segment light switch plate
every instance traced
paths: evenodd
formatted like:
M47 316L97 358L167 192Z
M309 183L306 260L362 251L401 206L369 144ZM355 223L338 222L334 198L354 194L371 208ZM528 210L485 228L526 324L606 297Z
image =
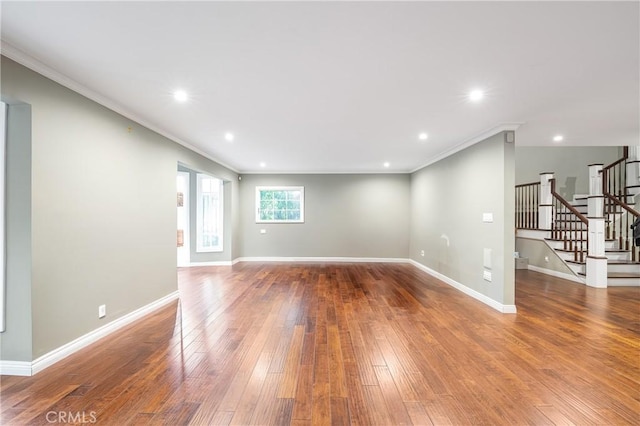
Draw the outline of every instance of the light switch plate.
M483 219L482 217L483 222L488 223L494 222L493 221L493 214L491 213L483 213Z

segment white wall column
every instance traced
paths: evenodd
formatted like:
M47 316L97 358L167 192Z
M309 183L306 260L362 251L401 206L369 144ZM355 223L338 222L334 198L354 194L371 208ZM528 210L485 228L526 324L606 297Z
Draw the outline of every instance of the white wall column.
M551 184L550 180L554 178L554 173L550 172L540 173L540 178L541 186L540 184L539 211L539 229L546 230L551 230L553 223L553 197L551 191Z
M586 261L586 284L592 287L607 288L607 259L605 255L605 229L604 206L604 197L602 193L602 164L593 164L589 166L589 191L587 216L588 220L588 253Z
M586 261L586 284L592 287L607 288L607 259L605 255L604 232L604 226L605 222L604 218L589 218L588 243L588 253Z

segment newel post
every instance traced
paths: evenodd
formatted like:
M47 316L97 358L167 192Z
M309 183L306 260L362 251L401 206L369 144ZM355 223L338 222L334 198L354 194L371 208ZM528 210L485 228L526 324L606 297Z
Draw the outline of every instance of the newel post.
M554 177L554 173L550 172L545 172L540 174L540 181L539 214L539 229L546 230L551 230L553 223L553 199L551 189L551 181Z
M602 191L602 164L593 164L589 166L589 190L587 215L588 223L588 252L586 260L586 284L592 287L607 288L607 259L605 255L605 228L604 205L604 197Z

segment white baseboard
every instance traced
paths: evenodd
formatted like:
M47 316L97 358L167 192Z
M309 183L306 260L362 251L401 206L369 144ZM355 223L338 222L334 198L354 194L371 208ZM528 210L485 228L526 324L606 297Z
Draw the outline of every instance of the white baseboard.
M0 360L0 375L23 376L32 376L32 363L25 361L4 361Z
M516 305L504 305L492 299L487 296L460 283L410 258L409 262L416 267L464 293L502 313L516 313Z
M187 265L182 266L184 267L189 267L210 266L230 266L234 263L231 261L212 261L208 262L192 262Z
M35 374L58 362L85 347L95 342L142 317L147 315L175 300L179 297L178 290L174 292L117 319L74 340L38 358L32 362L0 361L0 374L30 376Z
M231 263L235 264L241 262L324 262L328 263L332 262L341 263L345 262L362 263L409 263L409 259L403 258L373 258L351 257L241 257L236 259Z
M581 284L585 284L585 281L574 275L562 272L552 270L540 267L533 265L528 265L528 269L533 271L560 278L572 281Z

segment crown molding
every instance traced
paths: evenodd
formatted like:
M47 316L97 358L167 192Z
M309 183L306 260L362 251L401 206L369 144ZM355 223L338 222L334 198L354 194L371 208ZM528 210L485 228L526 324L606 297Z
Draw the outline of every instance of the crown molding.
M367 170L305 170L266 170L249 169L238 174L245 175L409 175L411 172L407 170L373 170L375 169Z
M513 123L502 123L494 127L484 131L449 149L433 157L426 163L410 171L409 173L413 173L439 161L475 144L504 131L515 131L522 125L526 123L522 122L515 122Z
M63 86L109 109L174 142L238 174L239 172L236 168L217 159L191 144L181 139L175 135L143 119L136 114L112 99L89 88L45 64L27 53L12 45L4 40L0 40L0 53L4 56L15 61L24 66Z

